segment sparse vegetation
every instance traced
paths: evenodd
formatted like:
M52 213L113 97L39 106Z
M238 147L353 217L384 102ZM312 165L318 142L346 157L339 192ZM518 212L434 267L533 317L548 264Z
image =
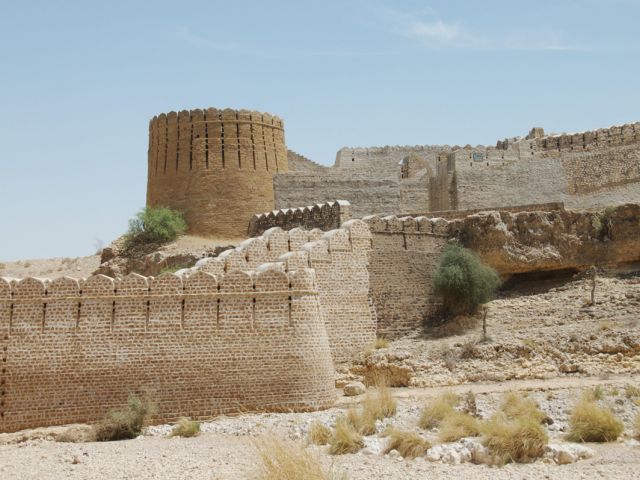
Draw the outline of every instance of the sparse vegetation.
M445 393L427 402L422 412L419 422L420 428L427 429L438 427L444 419L447 416L454 412L454 408L457 404L459 400L458 396L453 393Z
M397 403L385 381L379 380L375 389L367 391L362 408L362 415L370 417L378 420L395 415L397 408Z
M376 338L372 345L373 349L379 349L388 348L390 345L390 341L384 338L380 337Z
M358 452L365 445L361 434L356 431L345 417L341 417L336 420L335 428L329 441L329 454L336 455L354 453Z
M639 412L635 415L633 424L634 428L634 435L636 439L640 439L640 412Z
M478 436L480 432L480 423L477 419L466 413L453 410L447 414L444 417L440 424L438 435L439 440L443 442L453 442L465 437Z
M450 314L466 314L473 313L479 305L483 304L490 300L501 283L500 279L496 271L482 263L475 253L470 250L455 244L450 244L445 249L436 272L434 282L436 292L442 295L445 307Z
M584 398L575 405L569 418L569 433L567 437L570 441L581 442L608 442L615 441L620 435L624 429L622 422L618 419L610 409L605 407L599 406L595 401Z
M6 264L1 262L0 263L0 270L2 270L6 269Z
M308 435L308 441L313 444L318 445L325 445L329 443L331 436L331 429L322 423L318 421L314 421L311 425Z
M172 429L171 436L188 437L192 437L198 435L200 432L200 423L196 421L190 419L186 417L181 417L178 422Z
M107 441L129 439L137 437L140 434L145 421L155 410L155 406L147 394L141 397L134 395L130 395L127 403L127 407L123 409L109 411L102 420L93 427L93 435L96 441Z
M372 435L376 433L376 412L371 409L364 408L359 412L354 408L350 408L347 412L346 418L350 425L360 434L366 436Z
M166 207L154 208L146 207L137 213L135 217L129 221L129 228L125 236L125 248L129 248L138 245L169 242L174 240L185 231L187 226L181 214L178 212Z
M586 390L582 398L588 401L594 401L603 400L605 397L605 391L600 385L593 387L593 389Z
M611 233L611 225L612 227L611 215L615 212L616 206L608 206L593 215L591 223L597 237L601 238L599 239L609 238Z
M640 397L640 388L630 384L625 385L625 396L628 398L635 398Z
M535 418L521 417L510 419L502 412L498 412L487 421L482 424L481 429L483 436L483 444L498 458L501 463L516 462L529 462L543 455L549 439L544 428Z
M388 432L388 436L389 440L385 449L385 454L393 450L397 450L402 457L412 459L418 457L423 456L431 446L428 441L423 438L415 432L395 429L390 429Z
M258 472L257 478L261 480L335 480L347 478L335 473L332 468L328 471L324 469L318 457L307 451L299 445L272 438L267 438L256 443L261 462Z
M533 419L539 423L542 423L547 417L539 408L535 401L531 399L523 397L520 393L510 392L505 394L501 408L501 411L505 414L508 419L514 419L522 417Z

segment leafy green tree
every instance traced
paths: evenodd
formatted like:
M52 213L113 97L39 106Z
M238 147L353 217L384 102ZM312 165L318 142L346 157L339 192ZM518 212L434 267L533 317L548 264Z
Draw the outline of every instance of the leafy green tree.
M156 243L164 243L173 241L186 230L187 226L181 214L167 207L151 208L153 207L145 207L136 214L129 222L129 227L125 237L125 245L127 248L137 245Z

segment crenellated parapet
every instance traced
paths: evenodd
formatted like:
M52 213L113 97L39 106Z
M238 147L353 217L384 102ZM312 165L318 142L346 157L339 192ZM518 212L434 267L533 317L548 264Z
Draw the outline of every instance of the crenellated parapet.
M621 145L627 145L640 142L640 121L632 124L628 124L579 133L569 134L557 134L545 136L540 136L535 139L535 145L537 149L550 151L578 151L590 148L603 148Z
M2 347L2 361L0 399L0 432L46 425L97 421L108 409L125 405L128 395L149 387L158 406L155 421L170 421L184 415L199 418L239 411L302 411L328 407L334 402L333 365L326 327L320 315L316 274L312 269L301 267L287 271L276 265L263 265L252 271L235 270L216 274L198 271L186 277L169 273L155 278L132 274L118 280L99 275L80 280L66 277L49 280L30 278L19 280L0 279L0 323Z
M296 208L289 208L277 210L255 215L251 219L249 223L248 233L251 238L261 234L272 227L279 227L285 230L289 230L296 227L301 227L308 230L316 228L325 231L338 228L345 222L351 218L351 204L343 200L337 200L337 201Z
M251 214L274 208L274 198L272 180L274 174L289 171L282 119L267 113L240 110L207 108L161 114L150 120L149 128L147 206L169 206L184 213L190 233L209 236L221 236L227 238L243 238Z

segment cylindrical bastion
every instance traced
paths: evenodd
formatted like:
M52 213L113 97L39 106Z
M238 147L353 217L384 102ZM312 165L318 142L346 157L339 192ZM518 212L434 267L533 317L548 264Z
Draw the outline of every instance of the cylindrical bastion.
M188 225L188 233L204 236L234 239L245 238L251 215L274 209L273 174L289 171L282 119L267 113L240 110L207 108L161 114L150 120L149 131L147 205L153 207L167 206L182 212Z

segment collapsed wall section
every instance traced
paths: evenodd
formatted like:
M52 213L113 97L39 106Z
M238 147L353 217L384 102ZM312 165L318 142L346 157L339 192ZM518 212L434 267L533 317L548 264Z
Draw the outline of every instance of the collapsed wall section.
M218 257L200 260L190 271L185 271L186 276L198 271L219 274L237 269L241 270L257 268L263 268L265 263L275 263L274 267L289 271L311 267L315 272L318 291L319 313L326 328L334 362L339 363L348 361L374 341L376 334L376 323L375 314L369 301L369 255L371 251L371 233L367 224L360 220L349 220L338 229L326 232L316 229L309 231L299 228L285 231L278 227L271 228L260 237L249 239L234 249L225 251Z
M96 421L110 409L123 407L129 394L149 390L158 407L154 422L172 421L181 416L205 418L224 413L247 411L302 411L328 407L334 402L333 367L326 329L318 311L318 295L313 271L302 268L286 273L276 269L263 268L257 273L234 271L216 275L199 272L185 279L172 274L149 278L132 274L119 281L99 275L81 281L62 277L51 282L31 277L18 281L0 280L0 321L2 348L2 395L0 405L0 432L49 425Z

